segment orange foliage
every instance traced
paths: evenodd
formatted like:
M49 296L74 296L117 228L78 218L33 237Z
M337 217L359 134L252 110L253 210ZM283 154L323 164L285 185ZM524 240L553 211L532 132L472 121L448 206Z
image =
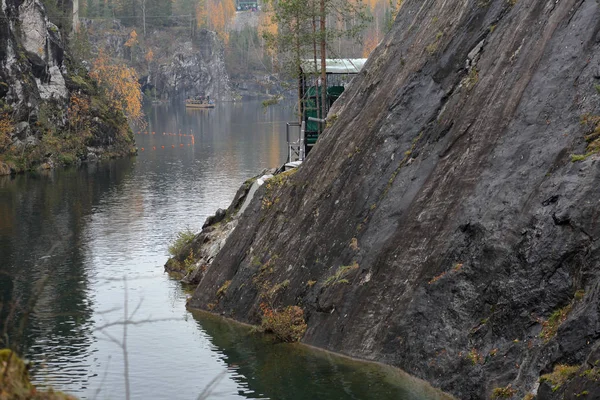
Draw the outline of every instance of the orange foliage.
M377 32L373 30L369 30L365 36L364 42L363 45L363 57L366 58L370 55L372 51L376 48L380 40L379 37L378 32Z
M75 130L75 133L80 133L89 134L89 119L88 119L90 107L90 100L86 97L81 97L77 94L73 94L70 99L70 103L67 112L69 123L71 127Z
M0 150L4 149L9 145L11 140L10 135L14 128L14 122L12 118L8 112L2 112L0 115Z
M132 31L129 38L125 43L124 45L127 47L131 47L135 45L137 42L137 34L135 30L132 30Z
M97 81L99 86L104 89L106 95L112 106L122 110L129 119L137 123L143 123L142 96L141 89L135 69L122 64L118 64L112 63L108 56L101 50L96 59L90 72L90 76Z
M262 331L269 333L273 333L279 341L288 342L296 342L301 340L307 328L307 325L304 319L304 312L299 306L289 306L279 310L272 309L268 304L263 302L260 307L263 314L261 324Z
M236 13L235 0L199 0L196 7L196 13L197 23L199 27L203 27L216 32L227 44L231 27L231 26Z
M380 0L364 0L364 2L368 7L372 11L374 11L378 4L383 2Z
M264 37L265 34L270 35L276 35L278 32L278 28L277 24L273 20L273 11L268 10L261 13L259 22L258 31L260 37Z
M153 61L154 57L154 54L152 50L151 49L146 53L145 58L145 60L149 63Z

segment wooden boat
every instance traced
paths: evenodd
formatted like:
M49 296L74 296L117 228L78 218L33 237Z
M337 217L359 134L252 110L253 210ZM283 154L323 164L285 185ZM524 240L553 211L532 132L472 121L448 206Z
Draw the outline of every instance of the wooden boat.
M211 102L209 102L205 100L201 100L187 99L185 103L186 108L208 109L215 108L215 104Z

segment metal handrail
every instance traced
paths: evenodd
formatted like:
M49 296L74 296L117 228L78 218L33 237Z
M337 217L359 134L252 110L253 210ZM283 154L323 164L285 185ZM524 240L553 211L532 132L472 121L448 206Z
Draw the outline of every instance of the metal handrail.
M288 145L288 152L287 163L292 162L293 153L302 161L304 157L303 146L303 127L304 123L292 122L286 122L286 138ZM290 136L290 127L296 127L300 128L300 133L297 141L291 141Z

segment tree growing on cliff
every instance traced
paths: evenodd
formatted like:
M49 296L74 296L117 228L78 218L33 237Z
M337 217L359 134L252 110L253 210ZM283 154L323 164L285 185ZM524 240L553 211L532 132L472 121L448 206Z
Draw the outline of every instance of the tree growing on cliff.
M141 87L138 81L137 73L134 69L123 64L114 63L106 54L104 51L100 51L96 59L90 72L90 76L97 81L99 86L104 92L108 100L112 106L123 111L129 120L138 124L143 124L144 118L144 114L142 108L142 98Z
M362 0L266 0L265 4L272 16L271 23L277 26L277 30L270 29L266 26L262 28L263 36L269 48L276 53L280 68L293 78L297 79L302 72L301 68L305 59L313 59L314 66L313 75L320 75L319 85L325 88L327 79L325 66L328 50L333 47L334 41L342 37L358 40L359 33L363 31L366 25L371 19ZM321 96L317 101L326 105L326 93L323 89ZM303 101L299 92L298 106L301 111ZM316 107L326 115L327 110L323 107ZM335 58L342 58L344 54L335 54Z
M69 131L73 130L76 135L79 136L86 137L91 136L89 116L90 106L90 99L84 96L76 94L72 94L70 100L67 112L69 123Z
M10 143L10 135L14 129L14 122L11 115L9 107L5 106L0 109L0 152L6 149Z

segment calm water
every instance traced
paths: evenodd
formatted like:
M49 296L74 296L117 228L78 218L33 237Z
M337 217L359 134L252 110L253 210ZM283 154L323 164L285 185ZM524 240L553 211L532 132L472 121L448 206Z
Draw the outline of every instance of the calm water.
M207 216L227 206L241 182L264 169L279 166L285 159L285 121L292 120L292 109L280 105L264 112L260 103L222 104L214 110L187 111L179 107L161 106L149 110L149 134L135 135L139 148L144 148L136 158L91 165L76 169L0 178L0 295L3 303L2 322L16 303L19 317L17 322L0 328L12 331L10 338L34 364L33 378L40 385L49 384L83 398L116 399L125 398L125 378L129 377L132 399L195 399L210 385L210 399L434 399L443 397L394 369L352 361L295 345L274 345L261 336L250 335L246 329L203 314L194 315L184 309L186 294L180 284L163 273L168 244L177 232L187 227L198 231ZM125 336L122 323L125 314L140 324L128 325ZM22 313L36 303L27 320Z

